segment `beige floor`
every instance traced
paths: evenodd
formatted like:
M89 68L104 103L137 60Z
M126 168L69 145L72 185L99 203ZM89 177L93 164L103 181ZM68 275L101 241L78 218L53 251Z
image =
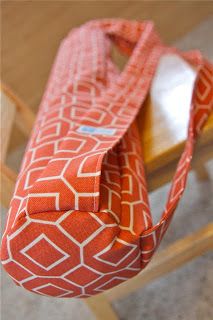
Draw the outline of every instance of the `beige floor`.
M209 253L204 256L197 259L174 272L158 280L143 288L126 298L116 302L114 306L122 320L212 320L213 316L213 254ZM15 286L5 273L2 271L2 300L1 319L4 320L69 320L90 320L94 319L92 315L82 301L76 300L65 300L46 298L29 293ZM195 230L212 220L213 199L212 195L213 185L213 160L207 164L210 177L210 181L197 182L196 178L193 172L190 175L186 192L177 211L174 219L162 244L162 247L184 235L191 231ZM213 46L210 37L213 26L213 19L209 19L203 23L183 38L176 43L180 49L198 48L202 49L206 56L213 60ZM151 194L151 202L154 214L156 219L165 201L168 185ZM10 163L17 164L17 157L21 155L23 148L15 149L10 158Z

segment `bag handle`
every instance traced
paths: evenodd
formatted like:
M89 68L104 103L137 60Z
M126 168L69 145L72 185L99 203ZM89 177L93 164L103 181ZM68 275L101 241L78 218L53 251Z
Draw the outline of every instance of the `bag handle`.
M180 53L176 49L163 46L161 41L151 21L147 21L143 22L119 20L114 21L112 20L102 20L89 22L90 25L103 29L111 38L123 53L131 56L122 74L122 80L128 82L129 73L132 73L134 69L135 74L141 77L142 73L139 67L133 68L135 61L140 62L144 56L147 59L145 52L146 48L151 54L150 47L156 48L157 53L155 62L149 56L149 61L151 61L152 68L148 73L154 75L154 68L156 68L160 56L164 53L176 53L191 64L195 66L198 70L191 101L190 114L187 137L185 147L177 166L173 179L165 209L159 222L144 232L142 237L155 232L161 232L161 239L167 228L172 217L174 211L177 206L184 191L193 153L195 141L200 133L213 107L213 67L211 63L204 59L199 51L193 51L185 53ZM137 43L137 50L133 50L135 47ZM180 187L177 186L181 183Z
M159 222L144 232L144 236L160 229L166 222L170 220L175 209L176 208L184 190L193 152L194 143L212 109L213 91L213 83L212 76L213 68L211 64L203 58L200 52L196 50L185 53L180 53L177 49L163 45L152 21L139 22L137 21L130 21L119 19L105 19L93 21L86 24L90 27L101 29L110 37L124 54L130 55L129 60L118 78L118 82L112 83L112 87L116 85L120 88L122 84L125 90L130 78L134 78L135 86L130 86L130 91L125 91L126 96L135 96L136 100L132 100L136 110L139 110L147 94L158 63L161 56L165 53L175 53L196 67L198 71L193 91L190 110L190 117L186 144L183 152L178 164L172 183L165 209ZM180 179L180 174L182 186L176 194L177 183ZM123 135L131 123L138 111L136 111L129 122L128 126L122 134ZM202 94L205 87L208 92Z
M77 210L97 212L99 210L100 196L100 182L103 159L107 152L113 148L120 140L133 122L148 92L159 60L163 53L176 52L175 49L164 46L155 30L152 22L135 22L123 20L102 20L90 22L79 28L83 33L87 48L90 48L94 54L100 48L94 47L92 39L98 35L94 33L101 30L110 37L114 37L114 41L123 49L125 47L124 43L127 43L126 50L132 53L124 69L99 97L95 101L92 108L87 111L84 117L77 121L73 127L67 132L66 137L71 140L77 137L85 141L85 134L78 129L91 123L87 120L93 118L94 113L101 110L106 113L111 112L109 119L113 116L113 126L116 130L116 134L106 137L100 135L99 140L104 142L104 149L101 143L88 160L94 171L92 176L85 175L82 179L87 187L86 193L91 195L88 198L82 197L72 200L72 208ZM203 65L203 61L199 53L194 53L190 55L184 54L184 58L190 60L195 64ZM64 139L61 144L56 157L60 157L60 151L63 155L68 149L70 158L71 157L68 139ZM71 181L77 180L79 168L78 158L69 177ZM96 127L101 127L111 129L112 121L108 119L108 124L100 120ZM77 46L80 41L72 40L72 34L65 40L69 48L76 43ZM40 179L36 181L31 191L36 193L42 182L42 174ZM53 161L48 164L43 173L46 177L51 171L54 164ZM57 64L61 65L61 60L63 57L63 47L61 48ZM46 209L41 202L37 210L41 211ZM27 210L34 213L34 207L29 205ZM62 203L59 209L63 210L67 207ZM189 141L187 144L192 148L194 144ZM169 214L163 212L162 219ZM80 154L80 158L84 159L84 154ZM112 111L114 106L116 106L116 111ZM91 34L88 38L88 30ZM121 114L125 115L121 120ZM170 210L167 204L167 211ZM190 134L188 139L192 139ZM94 122L93 127L97 125Z
M177 166L172 182L167 202L159 222L150 228L144 231L141 237L142 259L143 266L148 263L155 250L160 243L168 227L174 212L183 194L185 187L193 153L195 142L213 108L213 65L204 59L200 59L201 55L196 52L185 54L185 58L190 62L199 62L198 72L194 87L191 101L190 116L188 128L188 132L185 147Z

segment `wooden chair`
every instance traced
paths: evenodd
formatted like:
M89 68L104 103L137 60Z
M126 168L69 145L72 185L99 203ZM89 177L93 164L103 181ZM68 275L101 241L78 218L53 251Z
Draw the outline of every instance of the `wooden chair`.
M175 170L175 166L184 145L188 120L189 103L193 83L195 76L195 71L180 59L175 56L161 61L161 68L159 68L157 73L159 77L155 76L150 94L137 119L139 125L146 169L148 178L149 190L155 190L170 180ZM213 224L209 224L196 232L171 244L167 248L157 252L153 259L147 268L134 278L116 287L98 295L84 300L94 314L97 320L116 320L118 317L110 304L116 299L123 297L141 287L154 279L174 270L194 258L213 248ZM2 139L1 146L1 173L2 177L1 190L1 201L4 206L8 206L13 190L16 177L16 173L10 168L5 163L8 145L14 119L21 130L28 136L34 122L34 115L26 105L6 87L2 86L1 90L2 96L1 114L2 122L1 135ZM197 144L193 165L199 179L209 178L205 168L205 162L213 156L213 152L211 145L213 138L213 115L211 115ZM169 90L165 90L165 84ZM172 81L172 76L175 81Z
M1 183L0 190L1 204L6 207L8 207L10 201L13 193L15 182L17 177L17 173L11 168L6 165L6 159L13 123L15 122L17 126L24 134L27 138L29 136L35 120L35 116L28 106L16 95L5 85L1 84L0 92L1 94L1 103L0 107L1 121L1 142L0 146L1 156L0 162L1 166Z

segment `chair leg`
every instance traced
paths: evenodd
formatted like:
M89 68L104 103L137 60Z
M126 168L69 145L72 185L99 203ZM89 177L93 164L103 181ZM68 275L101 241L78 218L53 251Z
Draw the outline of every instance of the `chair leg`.
M104 295L105 294L99 294L99 295L86 299L85 302L97 320L117 320L119 319L112 307L110 303Z
M13 171L8 167L4 164L0 162L0 173L1 177L0 182L0 201L3 206L7 208L9 205L14 189L17 176L15 172Z

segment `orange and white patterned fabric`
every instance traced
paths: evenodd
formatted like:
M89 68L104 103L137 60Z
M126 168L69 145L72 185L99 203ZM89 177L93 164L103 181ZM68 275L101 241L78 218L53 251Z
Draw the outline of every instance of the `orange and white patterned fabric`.
M202 128L212 108L213 96L213 69L211 64L204 59L198 51L182 53L173 48L166 47L161 41L151 22L107 20L93 21L71 31L61 44L42 100L37 118L23 161L10 207L5 231L2 240L1 259L5 269L17 284L33 292L44 295L59 297L87 297L104 291L134 276L146 266L159 244L171 220L174 211L184 190L193 150L195 139ZM190 119L187 141L173 180L167 203L161 219L157 225L153 225L148 199L147 189L137 125L135 118L147 95L160 57L167 53L176 53L198 69L197 76L191 103ZM123 53L130 55L129 60L123 71L119 72L111 59L111 46L113 41Z

